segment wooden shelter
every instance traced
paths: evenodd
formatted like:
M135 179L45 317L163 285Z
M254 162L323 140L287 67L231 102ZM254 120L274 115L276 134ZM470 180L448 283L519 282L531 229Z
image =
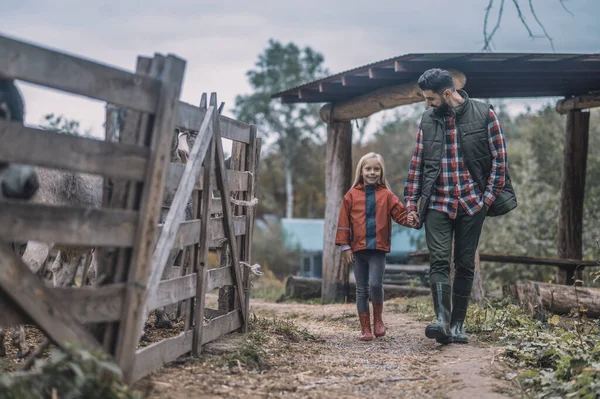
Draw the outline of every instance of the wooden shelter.
M512 53L424 53L403 55L356 68L274 94L272 98L279 98L285 103L326 103L321 109L321 118L327 123L326 204L323 261L323 300L327 302L343 300L347 289L347 269L340 264L340 251L335 246L335 232L340 204L344 194L350 188L352 168L351 151L352 135L351 120L366 117L382 110L423 101L422 93L417 84L418 77L429 68L443 68L452 72L457 88L465 89L471 98L510 98L562 96L556 107L557 112L567 115L565 135L565 155L563 168L557 251L560 259L582 259L582 226L584 189L588 147L589 115L588 108L600 106L600 54L534 54ZM559 283L571 282L577 266L560 266Z

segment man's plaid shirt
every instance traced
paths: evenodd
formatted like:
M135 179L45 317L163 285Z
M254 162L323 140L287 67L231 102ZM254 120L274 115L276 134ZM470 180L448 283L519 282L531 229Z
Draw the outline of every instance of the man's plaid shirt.
M457 131L455 127L455 119L453 115L445 116L445 138L443 144L443 151L440 174L434 186L431 194L429 208L447 213L451 219L455 219L459 203L467 213L472 216L482 209L484 202L489 208L504 186L507 163L506 149L502 129L495 113L490 107L488 122L488 139L490 151L493 157L491 172L483 196L479 188L472 178L463 160L457 137ZM408 212L417 211L417 202L421 195L421 185L423 162L423 147L422 128L419 124L415 148L412 157L408 177L405 185L404 196Z

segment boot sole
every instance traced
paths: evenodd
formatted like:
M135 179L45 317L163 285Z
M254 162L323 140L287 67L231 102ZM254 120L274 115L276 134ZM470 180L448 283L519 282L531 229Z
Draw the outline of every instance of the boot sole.
M462 344L468 344L468 339L454 338L452 339L453 343Z
M452 339L451 335L444 334L444 332L438 327L433 327L427 326L425 330L425 334L427 338L434 339L439 342L443 341L452 340Z

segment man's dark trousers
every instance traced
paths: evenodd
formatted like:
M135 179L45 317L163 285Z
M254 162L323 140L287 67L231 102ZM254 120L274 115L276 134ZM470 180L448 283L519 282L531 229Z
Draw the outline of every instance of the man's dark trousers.
M464 291L471 291L474 275L474 260L486 212L485 206L473 216L469 216L463 208L459 205L456 218L453 220L444 212L429 209L426 214L425 225L427 246L430 253L430 284L440 283L450 284L449 274L452 251L453 234L455 239L454 257L455 265L454 287Z

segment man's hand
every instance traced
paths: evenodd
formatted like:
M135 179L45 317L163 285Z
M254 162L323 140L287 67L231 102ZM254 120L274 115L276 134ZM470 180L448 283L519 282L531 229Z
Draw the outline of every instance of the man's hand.
M345 264L349 264L354 263L354 257L353 253L351 249L349 249L342 252L342 258L345 263Z
M409 213L407 217L407 221L410 227L415 228L418 226L419 222L419 216L417 212L413 211Z

